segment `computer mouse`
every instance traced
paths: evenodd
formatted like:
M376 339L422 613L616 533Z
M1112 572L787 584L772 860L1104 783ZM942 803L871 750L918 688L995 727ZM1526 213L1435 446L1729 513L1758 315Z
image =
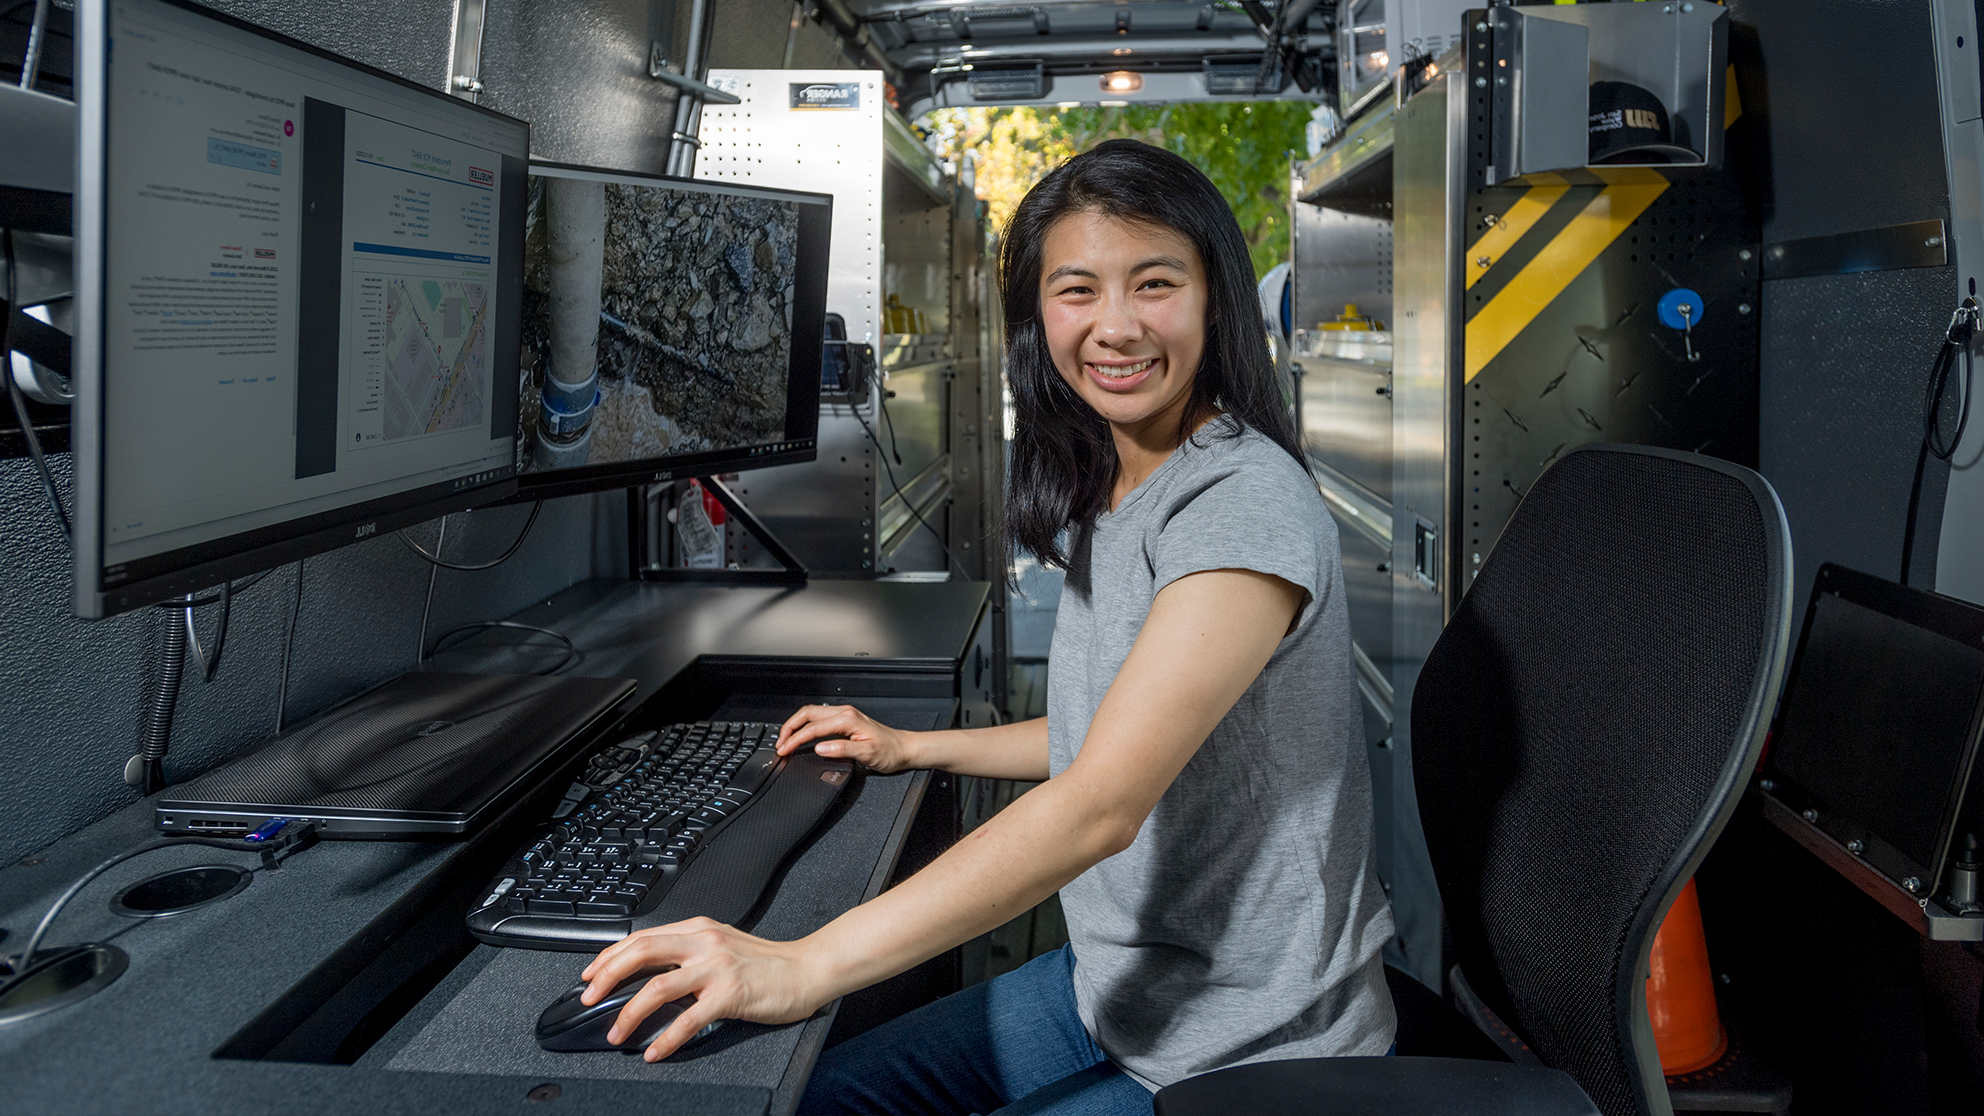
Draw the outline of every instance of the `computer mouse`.
M622 1009L656 973L646 973L622 982L597 1004L588 1006L580 999L589 982L579 981L553 1001L540 1015L536 1028L536 1039L543 1049L554 1052L643 1051L684 1011L696 1001L692 995L662 1005L649 1015L623 1045L614 1045L607 1037ZM713 1034L723 1023L716 1020L693 1036L691 1043Z

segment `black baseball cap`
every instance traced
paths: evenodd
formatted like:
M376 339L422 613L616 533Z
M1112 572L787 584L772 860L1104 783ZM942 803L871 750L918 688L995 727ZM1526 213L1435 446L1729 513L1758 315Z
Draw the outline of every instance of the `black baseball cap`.
M1603 81L1592 83L1589 92L1589 160L1590 164L1697 162L1703 157L1697 152L1673 143L1669 114L1659 98L1644 87L1625 82Z

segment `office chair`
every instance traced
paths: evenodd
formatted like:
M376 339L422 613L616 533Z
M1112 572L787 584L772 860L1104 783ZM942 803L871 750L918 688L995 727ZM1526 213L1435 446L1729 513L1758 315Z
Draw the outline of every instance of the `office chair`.
M1231 1067L1174 1084L1156 1094L1158 1116L1253 1110L1348 1114L1418 1112L1665 1116L1672 1111L1648 1018L1644 987L1652 941L1667 911L1725 825L1756 766L1783 671L1792 615L1789 529L1772 489L1754 472L1710 458L1647 447L1587 446L1569 453L1535 481L1423 665L1411 703L1413 768L1424 831L1455 951L1449 983L1480 1035L1457 1026L1457 1010L1404 974L1387 971L1400 1013L1399 1052L1443 1057L1305 1059ZM1494 1062L1491 1044L1515 1059Z

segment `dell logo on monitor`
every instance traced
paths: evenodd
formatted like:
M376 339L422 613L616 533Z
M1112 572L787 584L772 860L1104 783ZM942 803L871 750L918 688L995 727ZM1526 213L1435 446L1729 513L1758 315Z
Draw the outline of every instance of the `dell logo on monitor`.
M356 530L355 538L362 539L376 534L377 530L377 526L376 522L373 522L359 525Z

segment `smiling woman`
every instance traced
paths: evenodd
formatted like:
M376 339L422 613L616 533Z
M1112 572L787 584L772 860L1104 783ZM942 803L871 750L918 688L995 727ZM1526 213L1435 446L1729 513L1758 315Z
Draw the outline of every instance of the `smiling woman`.
M1001 274L1016 425L1007 509L1009 535L1016 548L1085 578L1062 530L1092 521L1167 453L1213 415L1227 412L1301 462L1293 422L1274 383L1245 244L1226 201L1201 172L1180 156L1132 140L1110 140L1064 164L1039 183L1018 209L1004 241ZM1155 369L1122 371L1147 357L1157 360Z
M1336 530L1299 458L1259 326L1246 247L1219 191L1183 158L1131 141L1110 141L1054 170L1018 207L1001 264L1017 414L1012 505L1015 546L1071 571L1055 627L1046 718L980 729L904 733L848 707L805 706L783 725L776 747L853 759L881 774L920 766L968 776L1041 782L909 879L797 942L769 942L702 919L639 932L606 949L585 971L589 1006L643 973L656 973L617 1015L610 1038L622 1042L661 1005L688 1003L646 1051L660 1059L718 1018L785 1023L1004 923L1059 891L1071 946L875 1028L825 1052L799 1105L802 1113L1151 1113L1155 1089L1211 1068L1268 1059L1385 1053L1396 1026L1379 956L1393 923L1373 871L1372 807Z

